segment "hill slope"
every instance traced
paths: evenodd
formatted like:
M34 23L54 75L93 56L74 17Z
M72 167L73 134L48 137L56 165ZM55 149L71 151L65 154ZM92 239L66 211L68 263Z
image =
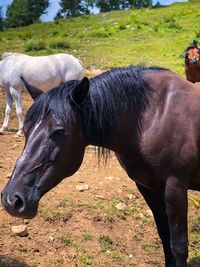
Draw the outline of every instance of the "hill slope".
M14 51L26 53L33 55L43 55L61 52L71 53L81 59L86 67L93 65L106 69L115 66L123 66L129 64L145 63L148 65L157 65L169 68L183 76L184 72L183 64L184 62L184 50L194 38L200 38L200 29L197 28L200 24L200 11L198 1L187 3L177 3L170 6L156 9L149 9L122 11L116 11L93 15L87 15L77 18L71 18L55 22L43 23L39 23L23 28L10 29L0 33L0 53L7 51Z

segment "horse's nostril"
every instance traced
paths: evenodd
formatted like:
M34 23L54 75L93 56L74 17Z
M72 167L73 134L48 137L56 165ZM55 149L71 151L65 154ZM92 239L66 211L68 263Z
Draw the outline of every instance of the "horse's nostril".
M14 208L19 212L22 212L25 208L25 202L23 198L23 196L22 198L18 192L17 194L16 192L15 197L13 204Z

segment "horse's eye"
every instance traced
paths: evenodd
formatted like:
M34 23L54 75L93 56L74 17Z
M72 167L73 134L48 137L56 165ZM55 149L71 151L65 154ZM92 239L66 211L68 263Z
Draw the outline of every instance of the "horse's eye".
M56 129L50 134L49 138L51 139L56 137L57 136L64 135L65 133L65 129L61 128L57 129Z

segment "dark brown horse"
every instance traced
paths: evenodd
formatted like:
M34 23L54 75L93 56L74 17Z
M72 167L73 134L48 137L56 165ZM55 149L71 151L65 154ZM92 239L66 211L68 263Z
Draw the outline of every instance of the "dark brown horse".
M197 45L197 42L195 41L194 40L193 45L191 45L186 49L185 58L185 72L187 80L188 80L194 83L199 82L200 82L200 50Z
M2 203L6 210L12 215L24 218L31 218L36 215L39 201L43 195L56 185L64 178L74 174L81 165L86 146L90 144L99 147L99 152L106 156L106 152L110 150L114 151L121 165L137 186L153 213L159 234L162 241L165 257L166 267L186 267L188 254L187 211L188 207L187 198L188 189L200 190L200 88L184 80L168 70L154 67L130 67L124 68L118 68L102 74L90 80L84 78L81 82L77 81L68 82L45 93L25 82L28 90L33 98L37 97L26 116L24 129L26 140L24 149L14 168L11 178L2 193Z

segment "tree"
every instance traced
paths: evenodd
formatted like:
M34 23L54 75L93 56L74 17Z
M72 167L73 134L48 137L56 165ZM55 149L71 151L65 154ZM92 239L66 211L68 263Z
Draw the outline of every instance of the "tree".
M93 1L91 0L61 0L59 3L61 8L59 10L57 13L55 18L57 19L61 17L68 18L66 17L73 16L79 16L83 14L89 14L90 12L90 7L94 6L93 5Z
M3 17L2 6L0 6L0 30L3 30L5 26Z
M139 9L143 7L152 7L153 5L152 0L128 0L129 2L130 7L133 7Z
M120 9L121 0L96 0L96 6L100 8L100 12L105 12L113 10L117 10Z
M49 6L49 0L13 0L13 2L8 6L6 14L6 26L9 27L14 27L25 26L33 23L39 20L39 19L41 15L46 13L46 10Z

